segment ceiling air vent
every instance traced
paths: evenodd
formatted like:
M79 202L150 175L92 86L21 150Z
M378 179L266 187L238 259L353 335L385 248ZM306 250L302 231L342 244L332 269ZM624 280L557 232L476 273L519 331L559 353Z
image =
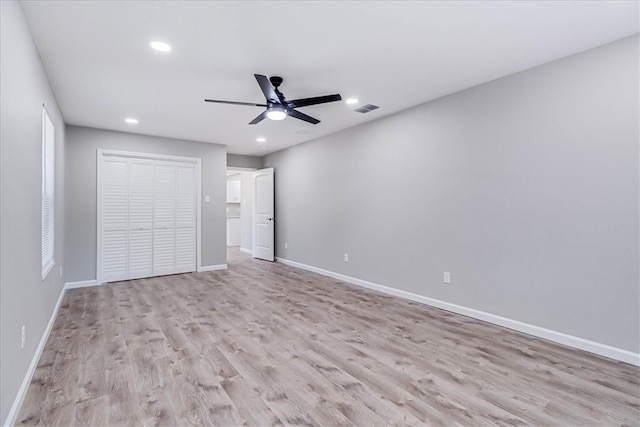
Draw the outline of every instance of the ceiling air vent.
M366 105L360 107L356 109L353 110L360 113L367 113L374 110L378 109L379 107L375 105L370 104L366 104Z

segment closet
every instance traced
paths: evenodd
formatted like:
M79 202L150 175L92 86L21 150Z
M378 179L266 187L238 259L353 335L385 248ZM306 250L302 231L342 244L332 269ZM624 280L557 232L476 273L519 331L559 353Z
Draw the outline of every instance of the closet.
M114 155L98 152L98 281L107 282L197 271L198 202L199 174L198 159L189 159L185 161L167 160L149 157Z

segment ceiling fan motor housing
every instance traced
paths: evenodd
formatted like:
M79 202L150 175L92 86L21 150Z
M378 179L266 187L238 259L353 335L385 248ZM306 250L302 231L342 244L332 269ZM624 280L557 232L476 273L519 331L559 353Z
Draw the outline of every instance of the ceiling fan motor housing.
M278 88L282 83L283 82L283 78L279 76L271 76L269 79L274 88Z

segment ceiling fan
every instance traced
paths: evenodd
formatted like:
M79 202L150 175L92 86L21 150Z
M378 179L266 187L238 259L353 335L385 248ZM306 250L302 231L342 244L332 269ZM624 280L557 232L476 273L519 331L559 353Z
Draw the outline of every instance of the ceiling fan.
M267 118L274 120L282 120L288 116L302 120L315 125L321 121L294 109L296 108L338 101L343 98L338 94L292 100L286 100L285 96L278 89L283 82L283 78L278 76L273 76L269 78L263 75L255 74L254 75L266 99L266 104L262 104L241 102L206 99L203 101L207 102L251 106L266 107L266 110L259 115L248 124L252 125L256 124Z

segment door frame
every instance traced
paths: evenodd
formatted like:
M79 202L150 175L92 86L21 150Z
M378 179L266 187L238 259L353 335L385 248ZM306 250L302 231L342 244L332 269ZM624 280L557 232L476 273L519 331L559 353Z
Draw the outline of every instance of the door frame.
M201 158L135 152L117 150L97 149L96 159L97 163L96 172L97 176L96 185L96 207L97 211L96 220L97 247L96 248L96 282L102 285L102 239L103 232L102 221L102 167L105 157L115 157L132 158L150 160L160 160L177 162L195 164L196 174L196 272L202 272L201 255L201 214L202 210L201 201L201 189L202 185L201 180Z
M253 222L253 200L254 196L253 181L253 177L251 174L251 183L249 201L250 199L251 209L247 211L245 202L241 203L241 236L244 232L244 225L242 222L247 215L249 223L250 244L248 248L243 247L243 242L241 237L240 251L253 255L253 241L254 237ZM252 174L258 170L256 167L243 167L227 166L226 170L228 179L229 172L240 173L241 175L247 172ZM246 190L244 184L240 192L244 194ZM225 238L225 249L227 249L226 242Z

